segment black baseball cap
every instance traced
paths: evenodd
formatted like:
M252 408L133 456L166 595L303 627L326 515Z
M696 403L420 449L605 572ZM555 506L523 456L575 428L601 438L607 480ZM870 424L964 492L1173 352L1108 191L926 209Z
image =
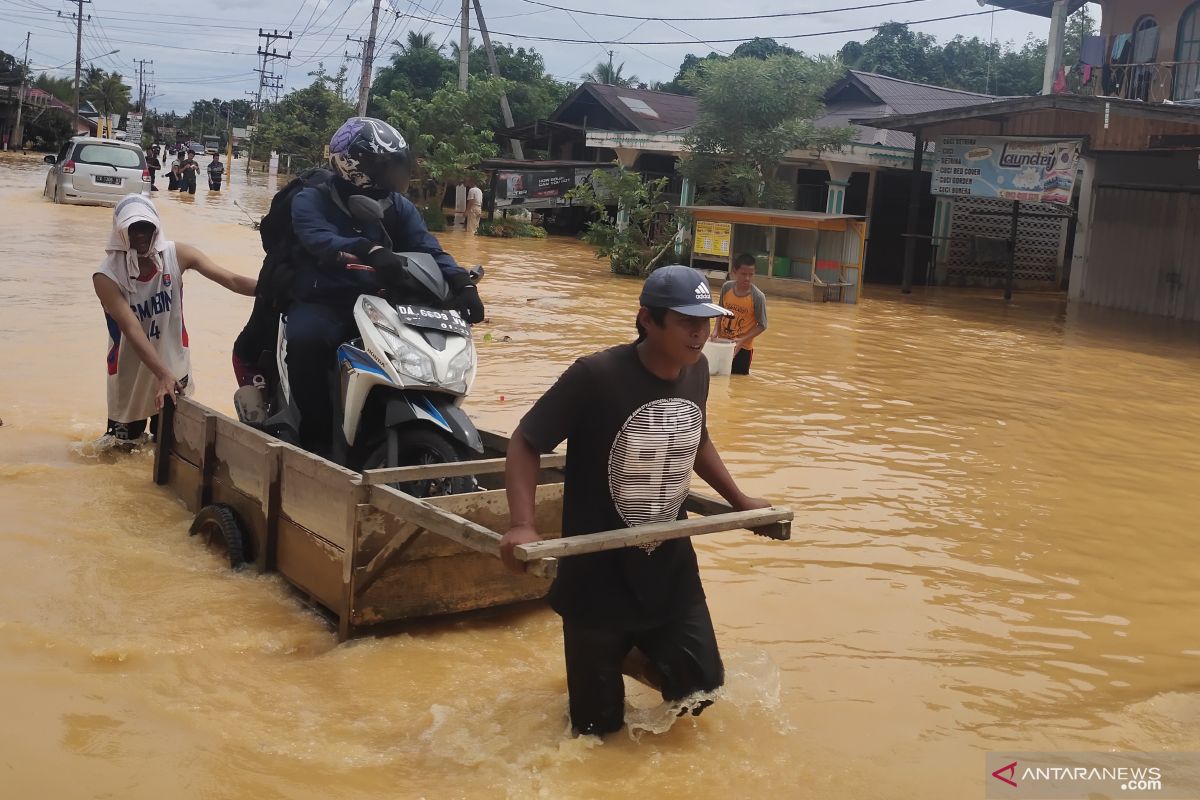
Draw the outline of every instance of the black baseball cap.
M640 305L647 307L664 307L687 316L703 317L732 316L732 312L712 302L711 290L707 278L697 270L683 265L668 265L655 270L645 281L640 298Z

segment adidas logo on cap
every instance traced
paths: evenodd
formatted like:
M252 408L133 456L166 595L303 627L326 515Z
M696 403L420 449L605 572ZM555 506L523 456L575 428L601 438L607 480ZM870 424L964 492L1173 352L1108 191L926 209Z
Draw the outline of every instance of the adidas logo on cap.
M711 302L712 297L710 288L706 282L702 282L696 287L695 294L698 301L705 302Z

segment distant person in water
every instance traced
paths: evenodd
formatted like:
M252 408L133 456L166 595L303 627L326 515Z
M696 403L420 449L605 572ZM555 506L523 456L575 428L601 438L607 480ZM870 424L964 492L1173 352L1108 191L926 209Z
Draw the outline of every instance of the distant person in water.
M199 166L195 159L195 154L193 150L188 150L184 159L181 163L182 177L179 191L195 195L197 186L197 175Z
M235 293L253 296L257 280L235 274L219 266L193 246L167 241L152 201L141 195L129 195L120 201L113 212L113 227L106 249L106 257L93 274L93 286L104 310L108 333L107 370L108 435L125 442L137 442L146 430L147 420L160 410L165 399L192 392L189 341L183 314L183 273L191 268Z
M741 254L735 260L728 280L723 284L718 300L721 306L731 312L731 316L722 318L714 328L712 339L732 342L736 347L731 373L737 375L748 375L754 353L754 340L767 329L766 299L764 293L754 285L756 262L751 254Z
M150 153L147 158L147 167L150 173L151 191L158 191L158 187L155 184L157 172L161 169L161 163L159 159L159 149L158 145L153 145Z
M212 160L207 167L209 186L210 190L218 191L221 190L224 167L220 161L219 153L213 153Z

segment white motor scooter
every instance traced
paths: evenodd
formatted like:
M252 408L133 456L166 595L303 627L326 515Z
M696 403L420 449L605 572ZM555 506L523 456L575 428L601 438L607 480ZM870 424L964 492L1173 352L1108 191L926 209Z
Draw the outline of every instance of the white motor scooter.
M332 426L331 459L357 470L459 461L483 454L480 434L461 406L475 379L477 363L470 327L455 310L443 309L451 293L434 259L426 253L397 253L406 259L405 278L436 302L429 305L396 302L374 295L359 295L353 311L359 335L337 348L338 398L334 405L339 424ZM291 392L287 372L287 315L280 323L276 353L277 380L265 413L255 413L245 404L234 402L243 421L261 428L286 441L298 442L300 414ZM475 480L468 476L400 484L400 488L418 497L475 490ZM470 272L476 282L483 276L481 266Z

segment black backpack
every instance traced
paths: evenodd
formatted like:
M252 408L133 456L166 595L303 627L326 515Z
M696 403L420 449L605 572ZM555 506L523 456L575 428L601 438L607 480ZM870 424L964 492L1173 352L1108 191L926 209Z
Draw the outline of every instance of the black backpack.
M257 293L268 300L276 313L284 312L290 304L296 271L293 256L298 243L292 227L292 201L302 189L327 185L334 175L326 168L312 168L294 178L274 196L267 214L260 220L259 231L265 255L258 279Z
M302 189L327 184L333 176L329 169L313 168L294 178L274 196L267 214L260 221L259 232L265 254L258 278L255 301L250 318L234 343L234 354L245 363L257 366L267 375L274 375L274 354L280 314L285 313L291 302L296 272L294 254L299 244L292 227L291 213L293 199Z

